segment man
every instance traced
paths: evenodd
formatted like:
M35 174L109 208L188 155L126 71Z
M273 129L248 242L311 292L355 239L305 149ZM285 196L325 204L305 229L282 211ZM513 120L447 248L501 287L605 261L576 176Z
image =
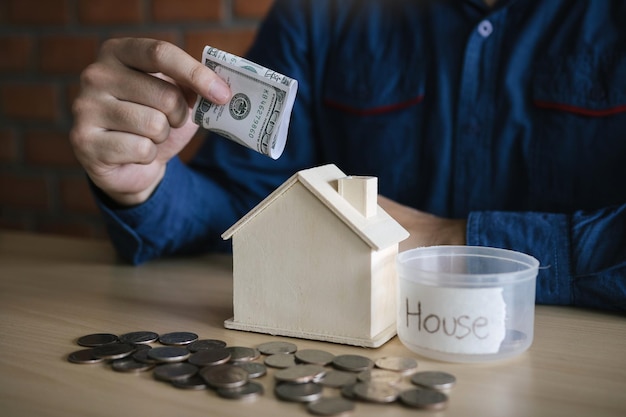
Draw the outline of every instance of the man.
M542 262L537 285L537 302L626 311L626 69L626 1L502 0L491 7L481 1L278 0L261 28L248 58L300 81L284 156L275 161L214 135L210 137L188 167L175 157L196 131L188 111L197 93L220 104L231 97L227 86L207 68L171 44L145 39L123 39L106 42L97 61L83 72L81 93L74 105L75 125L70 139L92 182L113 240L121 255L135 264L167 254L229 249L219 235L297 170L330 162L349 174L373 175L379 177L380 204L412 234L401 248L440 244L463 244L503 247L531 254Z

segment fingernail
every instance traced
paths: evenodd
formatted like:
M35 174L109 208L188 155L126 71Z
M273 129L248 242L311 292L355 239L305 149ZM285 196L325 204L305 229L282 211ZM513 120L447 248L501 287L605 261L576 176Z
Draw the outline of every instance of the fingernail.
M213 101L219 104L226 103L229 99L231 94L230 89L223 81L219 80L214 80L209 87L209 94Z

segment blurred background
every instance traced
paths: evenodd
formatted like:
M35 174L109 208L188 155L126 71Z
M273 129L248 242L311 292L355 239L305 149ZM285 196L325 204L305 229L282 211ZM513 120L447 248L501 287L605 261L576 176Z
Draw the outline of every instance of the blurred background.
M180 46L193 56L200 59L204 45L209 44L239 55L244 54L254 38L257 27L271 5L273 0L0 0L0 229L20 230L94 238L106 237L106 233L88 187L85 175L74 157L67 138L72 124L71 104L79 89L79 74L84 67L95 60L100 45L105 39L123 36L148 37L166 40ZM181 156L185 161L191 156L201 141L200 133Z

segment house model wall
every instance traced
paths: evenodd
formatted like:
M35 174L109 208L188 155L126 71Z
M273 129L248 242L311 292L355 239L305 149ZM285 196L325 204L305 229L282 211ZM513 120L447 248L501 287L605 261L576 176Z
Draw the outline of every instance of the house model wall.
M224 239L233 238L233 292L234 317L224 323L227 328L371 347L378 347L395 335L397 277L395 263L399 242L408 237L408 233L376 204L377 192L376 177L348 177L334 165L326 165L298 172L222 235Z

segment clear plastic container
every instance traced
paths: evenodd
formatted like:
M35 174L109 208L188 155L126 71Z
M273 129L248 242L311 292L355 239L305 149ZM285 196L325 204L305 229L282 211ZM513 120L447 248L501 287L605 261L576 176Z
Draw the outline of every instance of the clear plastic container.
M518 252L496 248L472 246L437 246L413 249L400 253L397 258L398 276L398 336L405 346L416 353L434 359L453 362L483 362L504 359L519 355L530 347L533 341L535 288L539 263L534 257Z

